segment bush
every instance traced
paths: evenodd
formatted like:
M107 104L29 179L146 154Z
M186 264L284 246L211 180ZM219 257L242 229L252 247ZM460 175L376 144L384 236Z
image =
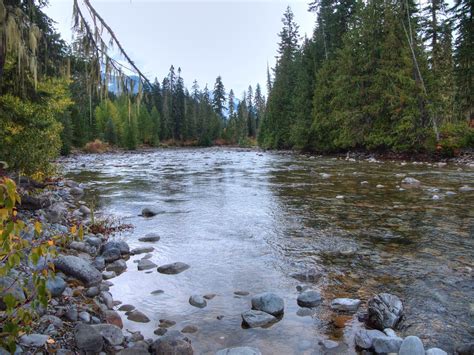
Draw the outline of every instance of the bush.
M85 151L89 153L104 153L108 151L109 151L110 148L108 144L101 141L102 140L97 139L92 142L87 143L84 148Z
M437 148L443 155L450 156L454 156L458 154L460 149L467 148L474 148L474 129L470 127L464 121L457 123L452 123L444 124L440 129L440 140L438 144Z

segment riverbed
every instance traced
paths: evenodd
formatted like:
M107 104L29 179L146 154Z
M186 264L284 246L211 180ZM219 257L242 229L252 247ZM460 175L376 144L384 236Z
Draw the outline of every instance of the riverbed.
M131 322L123 313L124 329L139 330L147 337L157 337L153 333L162 318L176 322L172 329L180 330L187 325L195 325L199 331L188 335L197 354L211 354L222 348L247 345L257 347L264 354L311 354L325 351L323 340L338 341L337 353L354 353L353 338L355 331L363 326L356 314L338 314L329 308L330 301L337 297L359 298L364 302L359 313L363 313L365 302L377 292L389 292L399 296L405 305L405 315L397 331L401 336L418 335L428 347L436 346L452 352L454 345L472 340L474 285L473 281L474 231L474 191L459 191L462 186L474 187L474 169L463 165L344 159L221 148L197 149L163 149L137 152L79 156L63 161L66 175L85 185L89 192L85 199L104 213L117 216L124 222L133 224L135 229L116 237L127 241L131 247L154 246L151 261L158 265L179 261L190 265L189 269L178 275L159 274L156 270L138 271L135 261L144 255L132 256L128 262L128 270L114 279L111 289L114 299L133 305L152 320L148 323ZM241 313L249 309L251 295L270 290L285 299L285 315L279 322L268 328L245 329L241 324ZM323 305L310 311L297 306L298 286L308 286L321 292L324 298ZM217 294L204 309L196 308L188 303L191 294ZM292 274L317 269L323 276L315 281L299 281ZM404 176L416 178L422 183L419 188L400 188ZM161 236L160 241L152 244L137 241L151 231ZM150 219L139 215L146 206L160 212ZM249 295L236 295L235 291L247 291Z

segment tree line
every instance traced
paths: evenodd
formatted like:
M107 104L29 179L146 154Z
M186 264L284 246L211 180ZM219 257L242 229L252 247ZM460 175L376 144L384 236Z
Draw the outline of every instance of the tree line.
M317 18L313 35L300 43L299 31L290 7L284 14L276 66L268 83L269 93L265 116L258 141L264 147L278 149L295 148L323 152L358 149L407 152L441 150L447 153L455 152L458 148L474 146L472 81L474 50L472 10L474 2L467 0L456 0L452 8L442 0L429 0L422 9L411 0L337 0L318 0L310 3L310 10L316 12Z

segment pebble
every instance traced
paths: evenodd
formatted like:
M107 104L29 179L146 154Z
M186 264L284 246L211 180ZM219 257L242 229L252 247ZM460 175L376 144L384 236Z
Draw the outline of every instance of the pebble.
M138 240L142 242L158 242L160 240L160 236L158 234L152 233L148 233L150 234L147 234L143 237L139 238Z
M85 311L83 311L78 314L79 319L86 323L90 323L91 319L91 318L89 313Z
M49 335L37 334L33 334L25 335L21 336L19 340L21 345L28 347L41 347L45 345L47 340L49 339Z
M189 299L189 303L194 306L199 308L203 308L207 306L207 302L206 301L202 296L198 295L191 295Z

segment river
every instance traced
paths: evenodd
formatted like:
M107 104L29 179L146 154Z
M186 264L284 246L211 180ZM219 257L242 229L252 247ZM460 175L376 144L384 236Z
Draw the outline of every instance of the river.
M85 185L90 190L86 200L94 202L101 211L118 216L125 223L133 223L134 229L117 237L126 240L132 248L151 244L139 242L138 238L152 232L161 235L151 259L157 265L180 261L191 265L190 269L176 276L138 270L134 261L144 255L131 256L126 272L111 280L113 298L132 305L149 316L152 322L144 324L130 321L123 315L125 329L140 330L147 337L156 337L153 333L161 318L178 322L171 329L181 330L185 325L195 325L200 330L189 335L196 353L211 354L220 348L245 345L258 347L264 354L313 354L325 350L320 340L329 339L341 343L333 352L352 353L354 332L362 326L356 315L341 315L330 310L329 303L335 297L361 298L364 303L375 293L388 292L398 295L404 303L405 315L397 332L401 335L418 335L428 347L436 346L452 352L455 344L472 340L474 304L473 262L474 246L474 192L460 192L459 187L474 183L474 170L452 164L445 166L396 162L349 161L341 159L235 149L208 148L204 149L169 149L80 156L63 161L68 176ZM251 295L263 291L273 291L285 299L285 314L283 319L269 328L243 329L240 313L249 309ZM309 313L296 305L297 285L307 285L321 292L325 303ZM313 268L320 270L324 276L316 282L300 282L290 275ZM217 294L203 310L192 306L187 302L191 294ZM421 180L421 188L399 190L402 174ZM139 216L145 206L161 211L157 216L148 219ZM250 296L236 296L234 291L248 291ZM157 296L150 293L157 289L165 291Z

